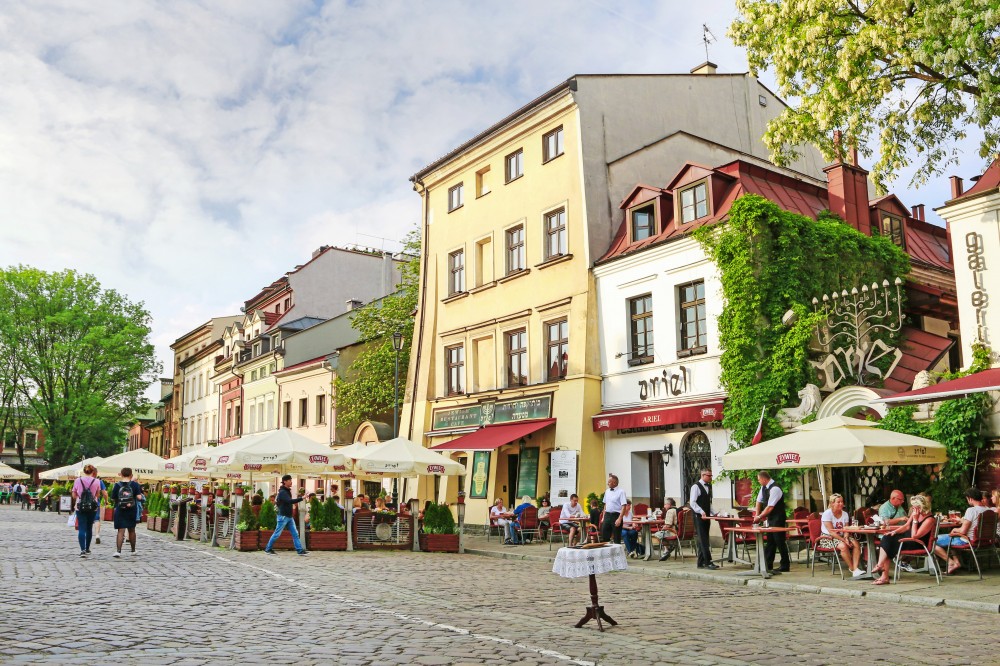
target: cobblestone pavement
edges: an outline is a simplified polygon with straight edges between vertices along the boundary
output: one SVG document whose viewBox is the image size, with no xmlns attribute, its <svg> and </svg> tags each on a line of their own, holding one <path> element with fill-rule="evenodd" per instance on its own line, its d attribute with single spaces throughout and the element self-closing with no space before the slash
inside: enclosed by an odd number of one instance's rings
<svg viewBox="0 0 1000 666">
<path fill-rule="evenodd" d="M 263 663 L 326 664 L 701 664 L 786 663 L 999 664 L 995 641 L 973 638 L 996 634 L 995 618 L 959 609 L 921 607 L 677 580 L 618 573 L 600 577 L 602 604 L 620 624 L 601 635 L 593 627 L 573 628 L 587 601 L 586 582 L 561 580 L 546 563 L 451 555 L 400 553 L 315 553 L 303 558 L 292 554 L 234 553 L 187 542 L 178 543 L 139 527 L 139 555 L 112 559 L 112 529 L 105 529 L 103 542 L 88 559 L 79 558 L 74 534 L 63 517 L 0 507 L 0 579 L 4 612 L 0 627 L 0 663 L 98 664 L 108 662 L 154 664 Z"/>
</svg>

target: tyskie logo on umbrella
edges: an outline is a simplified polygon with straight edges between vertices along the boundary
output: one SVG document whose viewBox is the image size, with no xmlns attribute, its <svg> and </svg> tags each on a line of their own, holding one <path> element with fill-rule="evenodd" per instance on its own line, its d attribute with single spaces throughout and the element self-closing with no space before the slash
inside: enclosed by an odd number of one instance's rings
<svg viewBox="0 0 1000 666">
<path fill-rule="evenodd" d="M 427 466 L 427 474 L 442 474 L 446 471 L 443 465 L 433 464 Z"/>
<path fill-rule="evenodd" d="M 776 462 L 778 465 L 791 463 L 798 464 L 800 461 L 800 456 L 798 453 L 790 452 L 784 452 L 786 453 L 781 453 L 776 456 Z"/>
<path fill-rule="evenodd" d="M 324 455 L 313 455 L 309 456 L 309 463 L 329 464 L 329 460 L 328 456 Z"/>
<path fill-rule="evenodd" d="M 228 455 L 224 456 L 220 456 L 218 460 L 218 464 L 224 464 L 229 463 L 230 459 L 231 458 Z"/>
</svg>

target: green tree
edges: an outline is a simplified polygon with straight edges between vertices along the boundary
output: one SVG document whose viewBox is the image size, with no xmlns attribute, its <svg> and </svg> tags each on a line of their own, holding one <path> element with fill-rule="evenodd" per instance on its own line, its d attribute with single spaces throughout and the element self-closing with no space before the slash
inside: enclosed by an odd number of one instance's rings
<svg viewBox="0 0 1000 666">
<path fill-rule="evenodd" d="M 418 303 L 420 259 L 420 239 L 418 230 L 411 230 L 405 239 L 403 251 L 412 258 L 403 266 L 400 288 L 392 294 L 358 309 L 352 319 L 352 326 L 361 334 L 359 342 L 366 344 L 345 373 L 339 373 L 335 383 L 335 402 L 339 420 L 344 423 L 356 423 L 393 410 L 396 353 L 393 346 L 392 334 L 398 331 L 402 333 L 403 347 L 399 354 L 400 388 L 406 385 L 405 373 L 408 366 L 414 325 L 414 313 Z"/>
<path fill-rule="evenodd" d="M 123 443 L 127 420 L 145 406 L 143 392 L 161 370 L 150 341 L 150 316 L 141 303 L 133 303 L 115 290 L 102 289 L 95 277 L 70 270 L 51 273 L 20 265 L 0 271 L 0 303 L 6 304 L 4 316 L 0 316 L 0 349 L 16 356 L 19 369 L 18 393 L 46 433 L 46 456 L 54 467 L 85 457 L 107 455 L 117 451 Z"/>
<path fill-rule="evenodd" d="M 769 124 L 764 140 L 777 164 L 786 165 L 797 153 L 796 147 L 811 142 L 830 160 L 844 157 L 845 146 L 854 145 L 867 157 L 873 152 L 867 141 L 877 136 L 880 156 L 871 172 L 878 191 L 885 193 L 887 182 L 910 161 L 908 151 L 916 151 L 921 162 L 912 182 L 919 184 L 956 161 L 957 151 L 950 143 L 966 137 L 966 127 L 978 127 L 985 133 L 979 149 L 980 157 L 990 158 L 1000 147 L 1000 4 L 992 0 L 736 0 L 739 17 L 728 29 L 734 43 L 746 48 L 752 73 L 773 67 L 780 95 L 798 101 Z M 832 140 L 835 129 L 841 131 L 845 140 L 839 145 Z"/>
</svg>

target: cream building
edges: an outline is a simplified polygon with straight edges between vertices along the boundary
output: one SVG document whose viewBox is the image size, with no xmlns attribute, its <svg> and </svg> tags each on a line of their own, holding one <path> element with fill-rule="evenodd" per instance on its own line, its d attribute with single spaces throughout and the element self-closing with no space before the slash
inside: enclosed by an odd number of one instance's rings
<svg viewBox="0 0 1000 666">
<path fill-rule="evenodd" d="M 688 159 L 715 164 L 737 152 L 763 162 L 768 155 L 759 140 L 767 121 L 781 111 L 781 102 L 751 76 L 715 74 L 715 66 L 708 63 L 689 75 L 577 76 L 566 81 L 418 172 L 411 180 L 423 200 L 423 260 L 420 298 L 400 434 L 462 460 L 470 471 L 466 476 L 425 482 L 418 494 L 453 502 L 460 487 L 468 494 L 469 522 L 484 524 L 494 497 L 512 505 L 523 494 L 537 497 L 549 490 L 552 481 L 582 495 L 603 490 L 606 476 L 604 438 L 590 423 L 602 403 L 596 296 L 590 266 L 607 251 L 615 232 L 617 205 L 638 181 L 667 182 Z M 810 152 L 794 167 L 814 178 L 822 178 L 819 156 Z"/>
</svg>

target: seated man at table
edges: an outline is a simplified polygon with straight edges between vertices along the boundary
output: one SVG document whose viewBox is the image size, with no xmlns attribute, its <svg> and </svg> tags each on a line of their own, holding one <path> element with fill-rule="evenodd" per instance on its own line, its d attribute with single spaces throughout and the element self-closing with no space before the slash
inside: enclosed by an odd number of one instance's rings
<svg viewBox="0 0 1000 666">
<path fill-rule="evenodd" d="M 668 497 L 664 501 L 664 508 L 662 518 L 664 523 L 661 529 L 652 535 L 661 540 L 676 536 L 678 524 L 677 511 L 675 502 L 672 498 Z M 661 548 L 662 554 L 659 561 L 664 561 L 668 559 L 677 547 L 677 541 L 671 541 L 665 549 Z"/>
<path fill-rule="evenodd" d="M 579 519 L 586 517 L 581 504 L 580 506 L 578 495 L 572 493 L 569 503 L 562 507 L 560 515 L 560 525 L 564 528 L 569 528 L 568 544 L 572 546 L 575 538 L 579 535 L 581 541 L 582 537 Z"/>
<path fill-rule="evenodd" d="M 947 573 L 952 574 L 960 568 L 961 564 L 958 556 L 958 552 L 954 552 L 949 560 L 946 548 L 950 545 L 961 545 L 968 544 L 976 538 L 976 530 L 979 517 L 982 513 L 989 510 L 984 504 L 981 490 L 970 488 L 965 491 L 965 496 L 969 507 L 966 512 L 959 527 L 952 529 L 949 534 L 938 536 L 934 552 L 942 560 L 948 563 Z"/>
<path fill-rule="evenodd" d="M 905 498 L 903 492 L 899 490 L 893 490 L 888 501 L 882 503 L 879 508 L 878 513 L 883 523 L 889 526 L 894 526 L 903 524 L 908 520 L 906 511 L 903 507 Z"/>
</svg>

